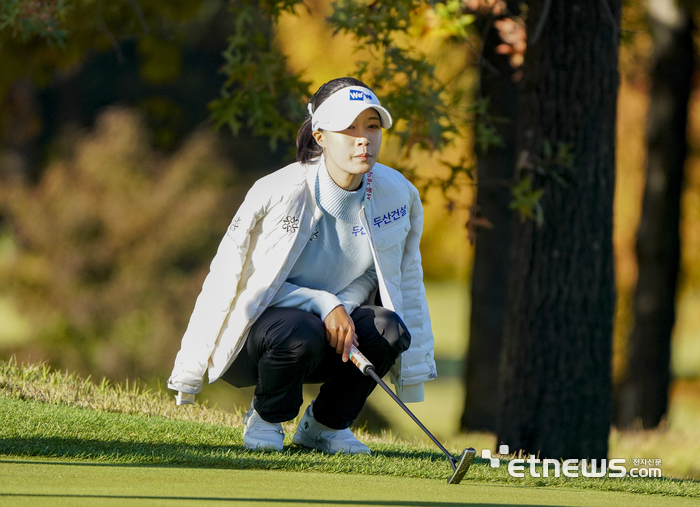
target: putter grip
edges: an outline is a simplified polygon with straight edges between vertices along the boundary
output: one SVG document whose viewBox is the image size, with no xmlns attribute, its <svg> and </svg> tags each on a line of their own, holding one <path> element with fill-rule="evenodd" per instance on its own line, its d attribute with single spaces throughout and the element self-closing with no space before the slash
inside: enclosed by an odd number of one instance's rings
<svg viewBox="0 0 700 507">
<path fill-rule="evenodd" d="M 367 375 L 367 369 L 374 369 L 374 367 L 370 361 L 359 351 L 355 345 L 352 345 L 351 347 L 349 356 L 351 361 L 354 363 L 363 374 Z"/>
</svg>

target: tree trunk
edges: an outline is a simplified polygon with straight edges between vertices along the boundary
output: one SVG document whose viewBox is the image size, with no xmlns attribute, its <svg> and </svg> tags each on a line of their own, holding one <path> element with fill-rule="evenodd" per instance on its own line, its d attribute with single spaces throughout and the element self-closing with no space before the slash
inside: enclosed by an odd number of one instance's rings
<svg viewBox="0 0 700 507">
<path fill-rule="evenodd" d="M 476 202 L 480 215 L 488 219 L 494 227 L 480 229 L 475 244 L 474 263 L 471 288 L 471 310 L 468 351 L 465 360 L 465 370 L 466 399 L 460 423 L 461 430 L 491 431 L 495 433 L 498 410 L 498 400 L 493 391 L 498 384 L 504 318 L 507 305 L 507 294 L 508 258 L 510 247 L 510 225 L 512 214 L 509 207 L 511 197 L 507 185 L 512 180 L 515 164 L 515 121 L 517 86 L 512 80 L 513 70 L 507 56 L 496 52 L 494 48 L 503 42 L 495 28 L 485 26 L 481 33 L 485 33 L 480 66 L 480 85 L 482 97 L 489 100 L 488 113 L 502 142 L 503 146 L 490 146 L 485 152 L 475 145 L 477 156 L 478 186 Z M 487 21 L 491 26 L 493 18 Z"/>
<path fill-rule="evenodd" d="M 514 224 L 507 319 L 505 324 L 498 440 L 514 449 L 550 458 L 607 458 L 610 419 L 612 334 L 615 299 L 612 232 L 615 171 L 615 131 L 618 82 L 618 41 L 621 0 L 571 0 L 567 1 L 535 0 L 528 2 L 528 47 L 525 57 L 524 80 L 518 103 L 518 169 L 520 177 L 533 176 L 533 186 L 545 190 L 541 202 L 544 221 L 540 227 L 533 220 Z M 547 152 L 563 154 L 559 143 L 566 143 L 574 157 L 570 164 L 552 162 Z"/>
<path fill-rule="evenodd" d="M 688 117 L 687 113 L 695 65 L 693 38 L 694 25 L 690 13 L 677 7 L 672 0 L 648 0 L 650 29 L 654 40 L 651 97 L 647 121 L 647 141 L 648 151 L 647 176 L 641 220 L 637 235 L 636 249 L 639 272 L 634 304 L 635 324 L 630 340 L 630 354 L 626 377 L 616 391 L 614 422 L 620 428 L 632 428 L 638 420 L 645 429 L 658 426 L 667 409 L 670 378 L 670 357 L 671 337 L 675 319 L 675 298 L 680 259 L 680 237 L 679 233 L 680 207 L 684 168 L 687 151 L 686 132 Z"/>
</svg>

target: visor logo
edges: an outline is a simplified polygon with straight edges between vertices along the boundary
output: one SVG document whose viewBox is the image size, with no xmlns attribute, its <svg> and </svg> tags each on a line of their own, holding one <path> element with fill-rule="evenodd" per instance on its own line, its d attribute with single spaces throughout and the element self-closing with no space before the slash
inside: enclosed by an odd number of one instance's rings
<svg viewBox="0 0 700 507">
<path fill-rule="evenodd" d="M 351 101 L 372 101 L 373 99 L 372 95 L 368 93 L 366 93 L 360 90 L 350 90 L 349 92 Z"/>
</svg>

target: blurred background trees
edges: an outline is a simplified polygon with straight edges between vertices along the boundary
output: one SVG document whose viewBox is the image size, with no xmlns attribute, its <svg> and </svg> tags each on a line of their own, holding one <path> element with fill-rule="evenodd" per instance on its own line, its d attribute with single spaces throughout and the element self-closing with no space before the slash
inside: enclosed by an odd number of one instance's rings
<svg viewBox="0 0 700 507">
<path fill-rule="evenodd" d="M 632 428 L 640 423 L 643 428 L 656 428 L 667 414 L 671 374 L 671 341 L 676 318 L 677 291 L 681 260 L 681 208 L 684 177 L 688 151 L 688 115 L 696 68 L 695 25 L 692 12 L 698 8 L 689 2 L 679 3 L 668 0 L 647 0 L 648 21 L 653 44 L 652 53 L 650 104 L 646 122 L 647 168 L 642 213 L 636 239 L 636 254 L 639 272 L 634 299 L 634 326 L 629 343 L 630 353 L 623 379 L 616 388 L 613 421 L 620 428 Z"/>
<path fill-rule="evenodd" d="M 88 133 L 65 133 L 56 142 L 59 155 L 44 168 L 39 182 L 35 186 L 16 181 L 4 184 L 0 193 L 4 217 L 11 225 L 15 244 L 6 256 L 0 271 L 5 287 L 37 325 L 38 340 L 34 348 L 35 354 L 72 370 L 96 372 L 114 378 L 146 378 L 161 370 L 173 347 L 173 339 L 186 325 L 192 299 L 198 294 L 207 265 L 201 262 L 217 246 L 220 233 L 242 197 L 242 188 L 233 184 L 237 177 L 213 133 L 207 130 L 192 131 L 173 154 L 165 155 L 154 150 L 145 121 L 133 109 L 111 106 L 97 117 L 94 128 Z"/>
<path fill-rule="evenodd" d="M 510 206 L 512 196 L 507 183 L 515 178 L 516 154 L 516 125 L 518 82 L 518 71 L 523 61 L 514 61 L 512 55 L 502 50 L 505 43 L 498 27 L 503 23 L 510 24 L 510 30 L 525 29 L 514 20 L 520 20 L 520 1 L 500 2 L 500 10 L 489 4 L 476 2 L 473 8 L 476 24 L 481 40 L 481 54 L 478 62 L 479 80 L 478 96 L 487 101 L 486 118 L 493 123 L 501 143 L 483 147 L 475 142 L 474 149 L 476 155 L 479 186 L 475 202 L 475 214 L 486 219 L 474 242 L 474 268 L 471 274 L 471 302 L 469 328 L 469 344 L 464 360 L 465 400 L 459 427 L 464 430 L 496 432 L 500 404 L 491 390 L 499 384 L 504 325 L 508 302 L 508 290 L 493 290 L 508 287 L 510 256 L 512 210 Z M 523 47 L 513 54 L 521 58 Z"/>
<path fill-rule="evenodd" d="M 218 71 L 234 19 L 224 1 L 205 0 L 198 2 L 125 2 L 118 5 L 101 2 L 12 2 L 4 5 L 0 46 L 3 71 L 0 81 L 1 170 L 0 207 L 3 252 L 0 268 L 3 306 L 17 309 L 31 324 L 24 334 L 30 338 L 5 348 L 24 357 L 45 358 L 60 367 L 117 379 L 133 378 L 158 379 L 166 374 L 204 276 L 226 226 L 253 180 L 287 160 L 291 144 L 288 139 L 275 151 L 270 149 L 270 139 L 244 131 L 234 138 L 228 130 L 213 132 L 208 103 L 218 98 L 227 78 Z"/>
<path fill-rule="evenodd" d="M 549 82 L 524 62 L 530 41 L 539 55 L 567 47 L 566 56 L 574 60 L 577 48 L 562 39 L 579 13 L 550 13 L 552 2 L 485 0 L 426 2 L 243 1 L 238 0 L 86 2 L 9 0 L 0 8 L 0 145 L 0 277 L 0 313 L 7 323 L 21 315 L 25 338 L 3 347 L 3 354 L 48 358 L 57 366 L 113 377 L 164 378 L 167 374 L 198 290 L 225 225 L 253 180 L 289 161 L 293 134 L 305 117 L 304 98 L 325 81 L 344 74 L 355 74 L 373 86 L 398 120 L 384 143 L 382 161 L 403 170 L 421 190 L 426 204 L 426 225 L 422 248 L 427 280 L 456 280 L 471 287 L 471 301 L 462 315 L 450 315 L 453 325 L 471 312 L 466 398 L 461 428 L 495 431 L 501 405 L 496 392 L 511 276 L 510 246 L 515 238 L 515 269 L 520 275 L 528 254 L 548 274 L 567 272 L 563 262 L 546 257 L 551 245 L 536 254 L 521 248 L 549 234 L 586 243 L 576 228 L 557 224 L 566 205 L 576 202 L 577 179 L 590 167 L 577 137 L 559 121 L 543 122 L 527 152 L 538 160 L 521 157 L 528 127 L 536 100 L 518 101 L 523 87 L 535 90 Z M 659 352 L 654 363 L 638 354 L 652 342 L 667 354 L 673 320 L 672 286 L 665 293 L 665 329 L 631 341 L 637 265 L 633 244 L 641 207 L 645 164 L 642 125 L 649 93 L 647 73 L 651 44 L 643 1 L 626 0 L 619 25 L 622 82 L 618 117 L 616 175 L 615 207 L 591 205 L 603 221 L 590 224 L 608 237 L 613 212 L 617 298 L 614 333 L 613 373 L 618 389 L 617 404 L 649 399 L 649 389 L 668 393 L 662 370 L 670 361 Z M 510 308 L 511 383 L 528 387 L 535 398 L 546 393 L 550 379 L 533 367 L 551 356 L 559 369 L 571 343 L 587 343 L 604 365 L 610 352 L 610 316 L 603 316 L 591 342 L 563 324 L 594 313 L 585 304 L 555 318 L 537 308 L 520 312 L 537 298 L 524 296 Z M 697 171 L 686 169 L 686 191 L 667 198 L 680 204 L 682 248 L 659 249 L 672 261 L 681 252 L 674 348 L 675 371 L 697 376 L 697 306 L 700 296 L 698 215 L 700 211 Z M 589 100 L 584 98 L 555 106 L 557 113 L 585 114 Z M 597 11 L 609 3 L 596 2 L 585 15 L 616 22 L 617 10 Z M 583 88 L 598 74 L 581 71 L 584 62 L 569 62 Z M 616 412 L 635 422 L 645 409 L 634 402 Z M 690 167 L 697 167 L 693 145 L 697 115 L 689 117 Z M 521 350 L 516 339 L 528 334 L 513 323 L 525 316 L 533 331 Z M 458 366 L 462 357 L 438 356 L 441 373 Z M 525 369 L 517 364 L 523 354 L 544 348 Z M 602 156 L 610 170 L 609 131 Z M 609 267 L 598 288 L 608 293 Z M 683 4 L 688 21 L 695 11 L 690 1 Z M 670 92 L 683 111 L 683 93 Z M 660 220 L 673 233 L 675 217 Z M 565 282 L 557 294 L 579 288 Z M 583 389 L 610 392 L 603 384 Z M 600 43 L 593 57 L 611 48 Z M 518 286 L 532 290 L 537 284 L 526 281 Z M 679 153 L 662 139 L 660 147 Z M 644 276 L 640 254 L 640 292 Z M 667 238 L 649 242 L 666 246 Z"/>
</svg>

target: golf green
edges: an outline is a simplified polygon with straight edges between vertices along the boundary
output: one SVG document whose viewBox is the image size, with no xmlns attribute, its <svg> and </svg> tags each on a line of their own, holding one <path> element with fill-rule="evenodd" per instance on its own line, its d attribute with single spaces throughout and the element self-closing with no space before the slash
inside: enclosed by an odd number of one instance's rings
<svg viewBox="0 0 700 507">
<path fill-rule="evenodd" d="M 690 499 L 592 491 L 469 484 L 468 478 L 458 485 L 448 485 L 442 481 L 393 477 L 308 473 L 265 470 L 229 470 L 102 463 L 93 461 L 74 461 L 31 458 L 12 458 L 5 456 L 0 462 L 0 506 L 144 506 L 211 506 L 226 505 L 237 506 L 288 505 L 339 506 L 454 506 L 461 505 L 484 506 L 514 505 L 523 506 L 603 506 L 620 507 L 651 506 L 655 507 L 697 505 L 697 499 Z"/>
</svg>

